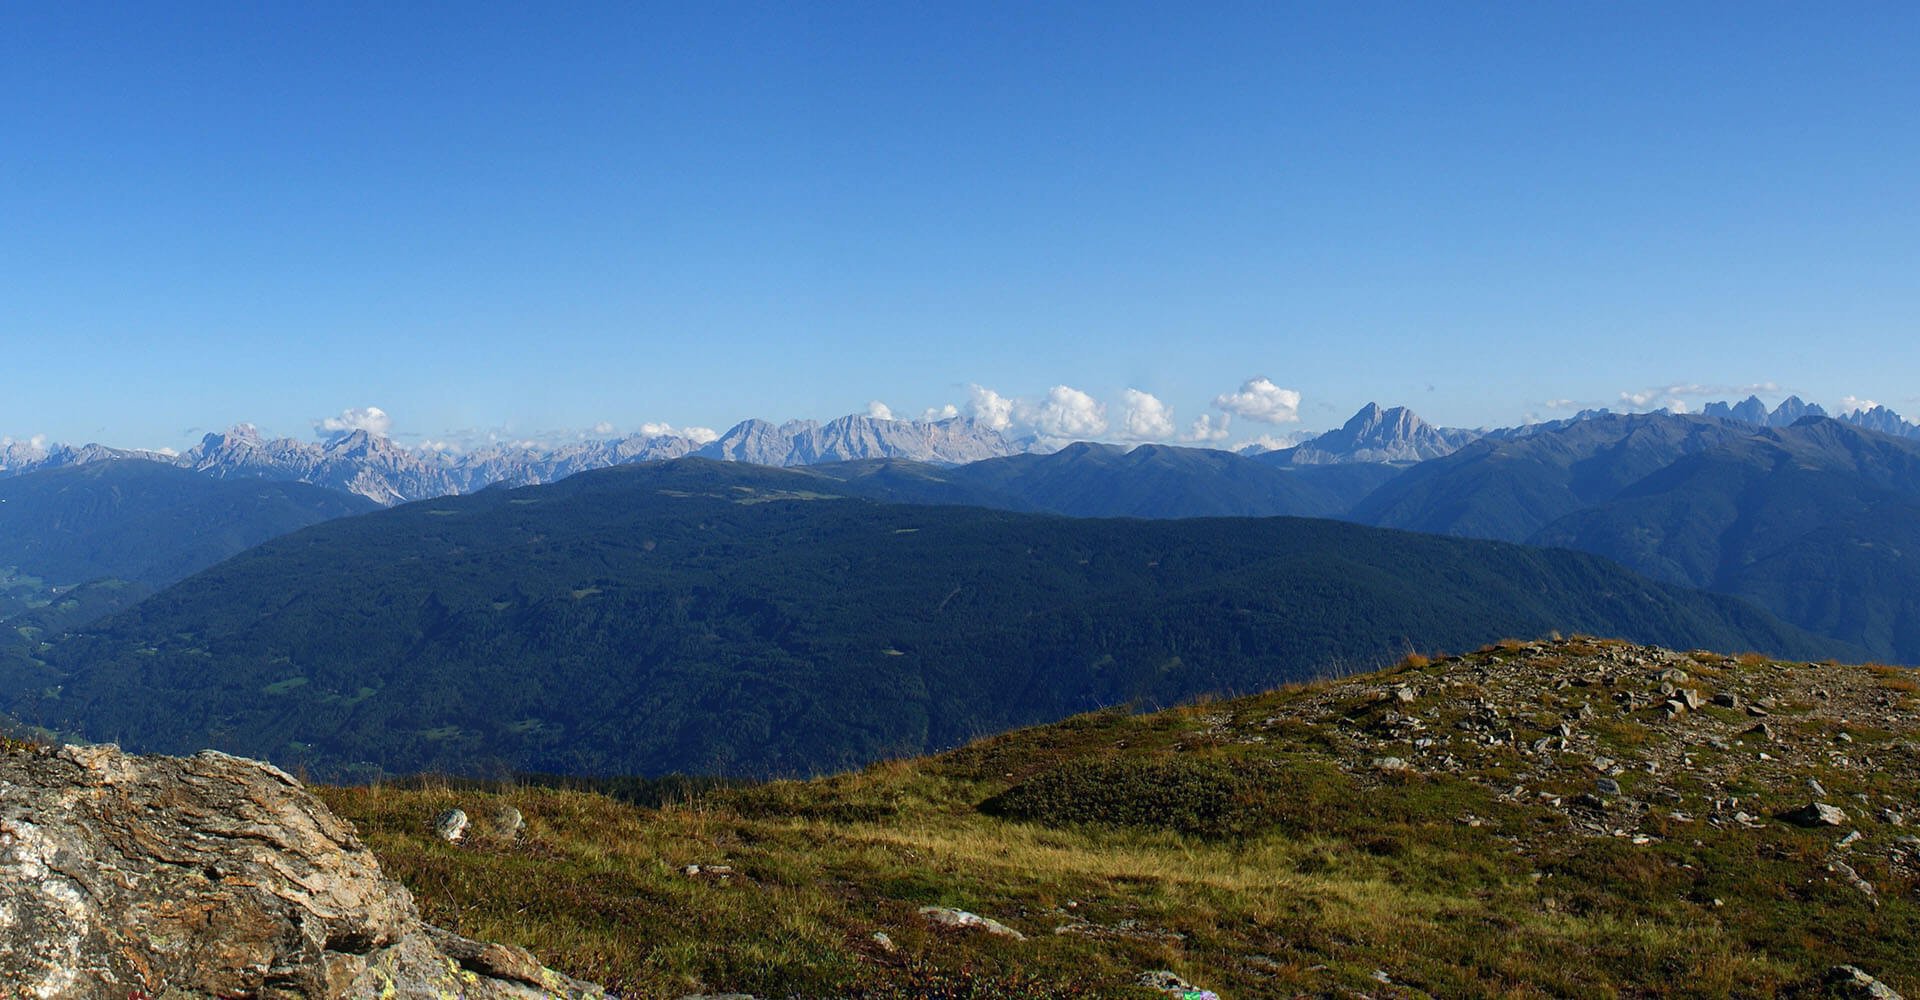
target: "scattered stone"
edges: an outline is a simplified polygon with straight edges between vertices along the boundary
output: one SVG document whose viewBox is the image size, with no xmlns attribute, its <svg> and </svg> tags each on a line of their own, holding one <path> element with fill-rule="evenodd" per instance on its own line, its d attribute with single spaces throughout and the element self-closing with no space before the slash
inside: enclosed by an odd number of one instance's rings
<svg viewBox="0 0 1920 1000">
<path fill-rule="evenodd" d="M 1417 696 L 1416 692 L 1412 687 L 1403 685 L 1394 690 L 1394 696 L 1400 703 L 1410 703 L 1416 700 Z"/>
<path fill-rule="evenodd" d="M 1774 741 L 1775 737 L 1774 731 L 1768 723 L 1760 722 L 1744 731 L 1743 735 L 1753 735 L 1769 742 Z"/>
<path fill-rule="evenodd" d="M 1688 680 L 1689 676 L 1685 671 L 1678 668 L 1668 667 L 1653 674 L 1651 679 L 1659 682 L 1677 684 Z"/>
<path fill-rule="evenodd" d="M 1617 780 L 1609 777 L 1600 777 L 1595 784 L 1596 790 L 1599 794 L 1607 796 L 1618 796 L 1622 794 L 1622 790 Z"/>
<path fill-rule="evenodd" d="M 1714 695 L 1712 703 L 1717 706 L 1737 710 L 1741 708 L 1741 701 L 1737 694 L 1732 692 L 1719 692 Z"/>
<path fill-rule="evenodd" d="M 527 825 L 520 810 L 510 805 L 502 804 L 495 812 L 493 818 L 493 833 L 499 838 L 510 841 L 517 838 Z"/>
<path fill-rule="evenodd" d="M 1904 1000 L 1900 994 L 1857 967 L 1850 965 L 1841 965 L 1830 970 L 1825 977 L 1825 983 L 1834 995 L 1853 1000 Z"/>
<path fill-rule="evenodd" d="M 1855 869 L 1843 861 L 1835 860 L 1829 862 L 1828 870 L 1838 874 L 1854 888 L 1868 897 L 1877 909 L 1878 902 L 1876 889 L 1872 884 L 1860 876 Z"/>
<path fill-rule="evenodd" d="M 1157 991 L 1180 1000 L 1220 1000 L 1217 993 L 1195 987 L 1173 972 L 1165 970 L 1155 970 L 1141 973 L 1136 982 L 1143 987 Z"/>
<path fill-rule="evenodd" d="M 1373 758 L 1372 767 L 1377 770 L 1392 772 L 1402 772 L 1412 770 L 1412 766 L 1403 758 L 1391 756 Z"/>
<path fill-rule="evenodd" d="M 1682 690 L 1679 695 L 1679 699 L 1687 709 L 1697 711 L 1704 707 L 1707 702 L 1697 690 L 1689 688 Z"/>
<path fill-rule="evenodd" d="M 978 930 L 992 935 L 1006 937 L 1015 940 L 1025 940 L 1025 935 L 998 921 L 963 910 L 929 906 L 918 910 L 922 917 L 937 926 L 953 929 Z"/>
<path fill-rule="evenodd" d="M 438 836 L 450 843 L 458 843 L 463 839 L 470 824 L 469 818 L 463 810 L 456 808 L 450 808 L 437 815 L 433 822 L 433 829 Z"/>
<path fill-rule="evenodd" d="M 1816 801 L 1796 810 L 1783 814 L 1782 818 L 1800 825 L 1809 826 L 1842 826 L 1847 820 L 1847 814 L 1839 808 Z"/>
<path fill-rule="evenodd" d="M 1846 848 L 1860 840 L 1863 836 L 1859 830 L 1853 830 L 1834 845 L 1839 848 Z"/>
<path fill-rule="evenodd" d="M 892 940 L 889 935 L 882 931 L 876 931 L 871 936 L 872 941 L 884 952 L 888 954 L 896 954 L 899 948 Z"/>
<path fill-rule="evenodd" d="M 1828 794 L 1826 790 L 1816 778 L 1809 778 L 1807 781 L 1807 788 L 1816 796 L 1823 797 Z"/>
</svg>

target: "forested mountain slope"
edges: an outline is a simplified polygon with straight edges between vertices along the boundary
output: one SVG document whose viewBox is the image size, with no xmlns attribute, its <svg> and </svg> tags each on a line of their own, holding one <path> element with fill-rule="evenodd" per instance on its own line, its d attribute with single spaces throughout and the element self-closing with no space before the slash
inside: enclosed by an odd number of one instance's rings
<svg viewBox="0 0 1920 1000">
<path fill-rule="evenodd" d="M 819 475 L 692 459 L 590 472 L 553 485 L 443 498 L 313 527 L 247 551 L 57 645 L 44 656 L 59 682 L 9 692 L 7 708 L 22 719 L 146 749 L 177 751 L 213 746 L 339 776 L 426 769 L 648 774 L 675 771 L 757 775 L 819 772 L 955 744 L 980 734 L 1114 703 L 1168 704 L 1203 692 L 1251 691 L 1319 673 L 1372 666 L 1413 648 L 1465 648 L 1497 638 L 1582 630 L 1688 647 L 1757 648 L 1799 657 L 1849 654 L 1736 601 L 1654 583 L 1591 556 L 1297 519 L 1079 520 L 968 508 L 891 505 L 836 497 Z"/>
</svg>

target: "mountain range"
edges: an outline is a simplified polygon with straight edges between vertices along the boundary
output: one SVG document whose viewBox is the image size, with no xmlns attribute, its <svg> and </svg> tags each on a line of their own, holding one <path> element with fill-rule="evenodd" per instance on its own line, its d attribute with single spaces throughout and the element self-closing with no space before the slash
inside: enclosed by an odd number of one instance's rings
<svg viewBox="0 0 1920 1000">
<path fill-rule="evenodd" d="M 386 506 L 439 496 L 467 493 L 495 484 L 530 485 L 553 482 L 581 471 L 629 463 L 694 456 L 781 467 L 891 459 L 947 466 L 1056 450 L 1031 437 L 1014 438 L 966 416 L 926 422 L 851 415 L 824 422 L 746 420 L 711 441 L 673 433 L 647 434 L 547 445 L 532 443 L 492 444 L 466 451 L 409 448 L 361 429 L 321 441 L 266 437 L 247 423 L 208 436 L 184 454 L 112 448 L 94 443 L 79 447 L 10 441 L 0 445 L 0 477 L 41 469 L 132 459 L 179 465 L 219 478 L 258 478 L 303 482 L 361 495 Z M 1615 415 L 1603 410 L 1583 411 L 1572 419 L 1491 430 L 1434 427 L 1404 407 L 1385 408 L 1369 402 L 1341 427 L 1274 450 L 1246 447 L 1237 454 L 1280 468 L 1338 465 L 1408 466 L 1448 456 L 1478 439 L 1511 440 Z M 1770 412 L 1756 396 L 1739 403 L 1709 402 L 1703 415 L 1739 426 L 1782 427 L 1804 417 L 1825 415 L 1820 407 L 1791 396 Z M 1882 405 L 1841 415 L 1838 420 L 1891 436 L 1920 438 L 1920 428 Z"/>
<path fill-rule="evenodd" d="M 1031 438 L 1013 438 L 968 417 L 932 421 L 898 420 L 851 414 L 827 422 L 746 420 L 711 441 L 676 434 L 645 434 L 557 445 L 495 444 L 468 451 L 412 449 L 361 429 L 319 441 L 263 437 L 253 425 L 241 424 L 223 433 L 209 434 L 185 454 L 118 449 L 98 445 L 42 447 L 16 442 L 0 446 L 0 475 L 131 458 L 176 465 L 220 478 L 259 478 L 303 482 L 360 495 L 386 506 L 439 496 L 469 493 L 493 484 L 532 485 L 553 482 L 586 469 L 688 456 L 780 467 L 888 459 L 949 466 L 1054 450 Z M 1403 408 L 1383 409 L 1370 403 L 1345 425 L 1295 447 L 1261 454 L 1260 459 L 1274 465 L 1377 464 L 1414 462 L 1447 454 L 1478 432 L 1433 428 Z"/>
</svg>

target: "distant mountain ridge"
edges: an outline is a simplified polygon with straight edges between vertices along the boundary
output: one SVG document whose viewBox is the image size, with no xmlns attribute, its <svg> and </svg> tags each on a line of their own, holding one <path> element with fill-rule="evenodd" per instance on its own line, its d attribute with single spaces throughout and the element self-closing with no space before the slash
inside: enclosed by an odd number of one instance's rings
<svg viewBox="0 0 1920 1000">
<path fill-rule="evenodd" d="M 266 437 L 248 423 L 206 436 L 185 454 L 110 448 L 96 444 L 39 446 L 18 442 L 0 445 L 0 476 L 134 458 L 179 466 L 223 479 L 251 478 L 302 482 L 363 496 L 385 506 L 440 496 L 469 493 L 496 484 L 519 486 L 550 483 L 587 470 L 637 462 L 675 459 L 690 455 L 779 467 L 877 459 L 899 459 L 950 466 L 1021 453 L 1031 448 L 965 416 L 935 421 L 890 420 L 851 414 L 828 422 L 792 421 L 777 425 L 761 420 L 745 420 L 716 440 L 704 442 L 679 434 L 643 434 L 557 445 L 495 445 L 460 453 L 406 447 L 361 429 L 318 442 Z"/>
<path fill-rule="evenodd" d="M 362 497 L 299 482 L 259 480 L 220 481 L 169 464 L 127 459 L 45 468 L 0 480 L 0 617 L 13 629 L 25 624 L 59 629 L 128 605 L 151 592 L 267 540 L 308 525 L 379 509 L 376 504 Z"/>
<path fill-rule="evenodd" d="M 1743 597 L 1797 625 L 1860 646 L 1879 658 L 1920 664 L 1920 521 L 1920 441 L 1887 435 L 1838 419 L 1803 414 L 1787 427 L 1763 427 L 1722 416 L 1645 413 L 1598 415 L 1514 437 L 1489 436 L 1452 455 L 1412 467 L 1353 506 L 1345 516 L 1361 523 L 1421 532 L 1571 548 L 1603 556 L 1655 578 Z"/>
<path fill-rule="evenodd" d="M 1029 449 L 1006 438 L 1003 434 L 964 416 L 935 421 L 890 420 L 850 414 L 827 422 L 791 421 L 777 426 L 762 420 L 743 421 L 716 440 L 691 452 L 700 457 L 779 467 L 884 458 L 893 458 L 944 465 L 957 465 L 1020 453 Z"/>
<path fill-rule="evenodd" d="M 985 461 L 1055 453 L 1032 438 L 1016 438 L 965 416 L 932 421 L 850 415 L 823 422 L 744 420 L 713 441 L 674 433 L 646 434 L 554 444 L 502 443 L 462 452 L 408 447 L 362 429 L 320 441 L 265 437 L 250 424 L 207 435 L 185 454 L 114 448 L 92 443 L 81 447 L 12 441 L 0 444 L 0 477 L 41 469 L 135 459 L 180 466 L 222 479 L 249 478 L 301 482 L 364 496 L 384 506 L 441 496 L 470 493 L 494 484 L 540 486 L 595 468 L 692 456 L 778 467 L 900 460 L 933 467 L 958 468 Z M 1496 430 L 1434 427 L 1405 407 L 1368 403 L 1342 426 L 1276 451 L 1242 447 L 1238 457 L 1290 472 L 1333 466 L 1374 467 L 1340 480 L 1339 495 L 1350 502 L 1387 479 L 1378 470 L 1404 468 L 1452 456 L 1479 442 L 1517 441 L 1565 431 L 1586 423 L 1663 416 L 1588 410 L 1565 419 Z M 1205 513 L 1277 513 L 1340 516 L 1344 511 L 1323 498 L 1305 506 L 1290 502 L 1267 505 L 1248 499 L 1253 478 L 1232 463 L 1184 461 L 1190 470 L 1238 477 L 1226 491 L 1240 498 L 1205 501 L 1197 506 L 1134 500 L 1140 516 L 1192 516 Z M 1792 396 L 1770 411 L 1755 396 L 1736 404 L 1712 402 L 1699 417 L 1727 427 L 1784 427 L 1826 411 Z M 1920 428 L 1882 405 L 1833 418 L 1878 433 L 1920 440 Z M 1235 455 L 1217 448 L 1144 444 L 1143 464 L 1170 461 L 1176 453 Z M 1110 502 L 1065 504 L 1076 514 L 1124 512 L 1130 502 L 1118 497 Z M 1119 454 L 1129 453 L 1125 446 L 1079 442 Z M 1112 468 L 1081 454 L 1083 467 Z M 1009 509 L 1055 509 L 1045 502 L 1036 507 L 1001 504 Z M 1279 494 L 1295 493 L 1294 484 L 1280 488 Z"/>
<path fill-rule="evenodd" d="M 1751 395 L 1736 405 L 1723 401 L 1705 404 L 1702 415 L 1770 428 L 1790 427 L 1806 417 L 1826 417 L 1889 436 L 1920 439 L 1920 424 L 1911 423 L 1890 408 L 1880 405 L 1857 409 L 1834 416 L 1817 404 L 1806 403 L 1797 396 L 1789 396 L 1769 412 L 1759 397 Z"/>
</svg>

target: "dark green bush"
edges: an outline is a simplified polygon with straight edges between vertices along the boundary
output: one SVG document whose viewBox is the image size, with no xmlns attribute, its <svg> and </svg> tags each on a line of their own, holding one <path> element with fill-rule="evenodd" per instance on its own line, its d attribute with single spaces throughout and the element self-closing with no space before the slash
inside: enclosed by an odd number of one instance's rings
<svg viewBox="0 0 1920 1000">
<path fill-rule="evenodd" d="M 1054 768 L 983 803 L 980 809 L 991 815 L 1055 825 L 1091 823 L 1127 827 L 1168 830 L 1209 837 L 1243 836 L 1273 826 L 1279 818 L 1279 806 L 1286 781 L 1284 771 L 1270 763 L 1201 758 L 1197 759 L 1120 759 L 1077 761 Z"/>
</svg>

